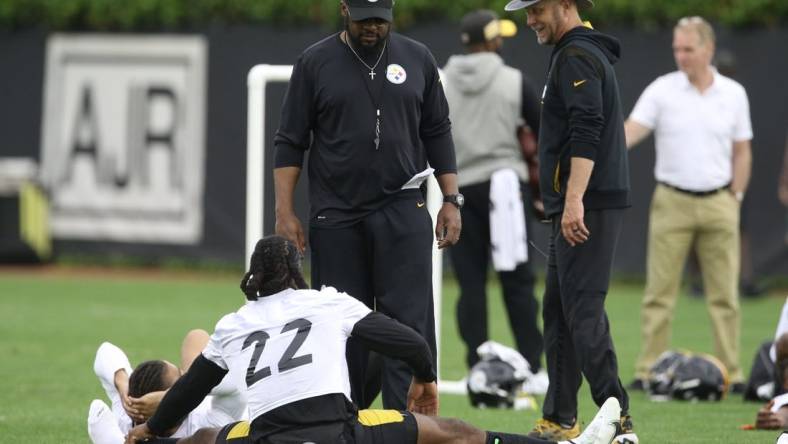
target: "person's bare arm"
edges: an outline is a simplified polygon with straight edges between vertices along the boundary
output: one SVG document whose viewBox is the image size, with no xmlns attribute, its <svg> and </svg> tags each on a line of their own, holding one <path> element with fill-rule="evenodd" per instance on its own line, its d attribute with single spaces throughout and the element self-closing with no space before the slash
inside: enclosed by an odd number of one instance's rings
<svg viewBox="0 0 788 444">
<path fill-rule="evenodd" d="M 140 421 L 145 419 L 144 413 L 134 403 L 132 399 L 128 394 L 129 380 L 129 376 L 125 369 L 120 369 L 115 372 L 113 381 L 121 400 L 122 405 L 127 415 L 135 421 Z"/>
<path fill-rule="evenodd" d="M 128 404 L 128 385 L 129 377 L 125 369 L 120 368 L 114 374 L 113 382 L 118 393 L 122 401 L 124 408 L 127 408 Z"/>
<path fill-rule="evenodd" d="M 652 130 L 645 126 L 631 119 L 627 119 L 624 124 L 626 145 L 629 150 L 642 141 L 651 134 Z"/>
<path fill-rule="evenodd" d="M 750 178 L 752 161 L 751 144 L 749 140 L 744 141 L 738 141 L 733 143 L 733 166 L 732 179 L 730 187 L 731 192 L 739 196 L 745 194 Z"/>
<path fill-rule="evenodd" d="M 137 422 L 144 422 L 154 414 L 164 396 L 167 392 L 167 390 L 155 391 L 147 393 L 139 397 L 140 398 L 129 397 L 130 408 L 135 414 L 133 415 L 129 412 L 129 416 Z"/>
<path fill-rule="evenodd" d="M 444 202 L 441 207 L 436 219 L 435 235 L 438 241 L 439 250 L 455 244 L 459 240 L 462 226 L 460 211 L 454 204 Z M 441 190 L 444 196 L 458 193 L 457 177 L 456 173 L 447 173 L 436 177 Z"/>
<path fill-rule="evenodd" d="M 584 222 L 584 208 L 583 199 L 594 165 L 594 161 L 586 158 L 578 157 L 571 157 L 571 169 L 568 181 L 563 213 L 561 223 L 562 234 L 569 244 L 573 246 L 585 242 L 591 235 Z"/>
<path fill-rule="evenodd" d="M 295 189 L 301 171 L 301 167 L 294 167 L 289 167 L 274 168 L 275 208 L 275 233 L 282 236 L 294 243 L 302 254 L 305 251 L 306 243 L 302 225 L 295 213 L 293 202 Z"/>
<path fill-rule="evenodd" d="M 130 399 L 128 395 L 129 379 L 131 371 L 131 365 L 125 353 L 117 346 L 109 342 L 103 342 L 99 347 L 96 353 L 94 364 L 94 372 L 101 382 L 102 386 L 105 390 L 111 399 L 113 396 L 112 391 L 114 391 L 120 399 L 122 406 L 130 418 L 136 419 L 139 413 L 132 407 Z"/>
</svg>

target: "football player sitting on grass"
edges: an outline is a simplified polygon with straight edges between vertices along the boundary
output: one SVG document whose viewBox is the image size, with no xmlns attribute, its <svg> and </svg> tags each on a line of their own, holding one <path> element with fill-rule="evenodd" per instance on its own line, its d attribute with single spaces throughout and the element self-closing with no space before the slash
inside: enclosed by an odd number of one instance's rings
<svg viewBox="0 0 788 444">
<path fill-rule="evenodd" d="M 429 347 L 424 339 L 412 329 L 378 312 L 372 311 L 358 300 L 331 287 L 309 290 L 301 273 L 301 256 L 294 244 L 279 236 L 270 236 L 258 241 L 250 261 L 250 269 L 241 279 L 241 288 L 248 302 L 235 312 L 224 316 L 217 324 L 208 344 L 189 369 L 167 392 L 153 416 L 130 431 L 125 443 L 133 444 L 145 438 L 148 443 L 318 443 L 322 444 L 357 443 L 437 444 L 441 443 L 540 444 L 550 442 L 526 436 L 481 430 L 458 420 L 436 417 L 438 406 L 436 376 Z M 373 351 L 406 362 L 414 372 L 406 403 L 409 410 L 358 410 L 351 401 L 345 347 L 351 335 Z M 245 382 L 251 422 L 243 421 L 228 424 L 220 429 L 204 429 L 187 439 L 156 438 L 179 423 L 228 373 L 241 375 L 241 384 Z M 570 442 L 580 444 L 610 444 L 620 420 L 620 406 L 616 398 L 609 398 L 582 434 Z"/>
</svg>

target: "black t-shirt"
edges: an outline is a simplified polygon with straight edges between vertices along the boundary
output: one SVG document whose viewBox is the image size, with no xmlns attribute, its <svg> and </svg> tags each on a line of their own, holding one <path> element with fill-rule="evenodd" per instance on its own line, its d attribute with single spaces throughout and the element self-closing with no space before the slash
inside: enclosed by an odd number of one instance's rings
<svg viewBox="0 0 788 444">
<path fill-rule="evenodd" d="M 302 166 L 304 151 L 309 150 L 310 225 L 329 228 L 347 226 L 384 205 L 416 174 L 432 165 L 437 175 L 456 172 L 456 163 L 450 129 L 448 107 L 434 58 L 424 45 L 401 35 L 391 33 L 384 53 L 372 79 L 367 68 L 361 63 L 337 34 L 320 41 L 303 52 L 295 64 L 282 109 L 280 126 L 275 137 L 275 167 Z M 377 148 L 375 143 L 377 110 L 380 110 L 380 142 Z M 376 61 L 366 60 L 370 66 Z"/>
</svg>

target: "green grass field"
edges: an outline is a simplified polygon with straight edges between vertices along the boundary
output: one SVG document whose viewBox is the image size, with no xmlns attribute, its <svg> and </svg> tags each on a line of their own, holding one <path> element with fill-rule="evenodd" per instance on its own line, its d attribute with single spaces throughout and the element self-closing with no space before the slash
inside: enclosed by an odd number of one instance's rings
<svg viewBox="0 0 788 444">
<path fill-rule="evenodd" d="M 63 271 L 40 273 L 0 269 L 0 443 L 87 443 L 86 414 L 90 399 L 104 397 L 92 370 L 95 350 L 101 341 L 108 340 L 125 349 L 133 364 L 145 359 L 162 358 L 178 362 L 180 341 L 187 329 L 200 327 L 210 331 L 221 315 L 238 307 L 243 301 L 235 276 L 209 274 L 176 274 L 172 276 L 105 272 L 91 273 Z M 632 414 L 641 443 L 774 443 L 778 433 L 739 431 L 739 425 L 753 421 L 758 405 L 735 398 L 716 403 L 651 402 L 643 394 L 632 394 Z M 616 283 L 608 297 L 607 306 L 621 367 L 622 380 L 626 383 L 631 377 L 639 342 L 639 305 L 642 288 L 640 284 Z M 464 396 L 442 395 L 441 415 L 461 418 L 482 428 L 526 433 L 538 416 L 538 411 L 474 410 Z M 783 299 L 778 293 L 766 298 L 742 301 L 742 363 L 748 370 L 755 349 L 762 340 L 772 337 Z M 704 301 L 681 297 L 676 314 L 673 342 L 690 350 L 711 352 L 713 345 Z M 463 376 L 462 351 L 453 317 L 457 289 L 453 281 L 446 281 L 444 294 L 441 360 L 443 379 L 458 379 Z M 507 344 L 512 344 L 498 294 L 495 288 L 491 293 L 492 338 Z M 596 409 L 584 383 L 580 398 L 581 421 L 589 420 Z"/>
</svg>

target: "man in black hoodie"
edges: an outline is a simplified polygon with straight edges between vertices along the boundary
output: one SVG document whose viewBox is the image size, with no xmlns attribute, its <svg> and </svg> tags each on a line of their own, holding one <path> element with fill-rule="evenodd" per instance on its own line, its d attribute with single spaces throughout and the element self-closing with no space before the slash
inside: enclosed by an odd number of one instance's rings
<svg viewBox="0 0 788 444">
<path fill-rule="evenodd" d="M 622 406 L 621 432 L 615 441 L 621 443 L 638 443 L 628 412 L 629 400 L 618 376 L 617 360 L 604 307 L 613 257 L 625 210 L 629 205 L 629 175 L 622 114 L 616 77 L 612 64 L 619 60 L 620 46 L 616 39 L 595 31 L 581 21 L 578 9 L 594 6 L 592 0 L 513 0 L 505 7 L 509 11 L 526 8 L 528 26 L 535 31 L 539 44 L 554 45 L 542 99 L 542 109 L 539 140 L 540 182 L 546 215 L 552 222 L 543 315 L 549 388 L 543 406 L 543 415 L 532 432 L 533 436 L 556 440 L 572 438 L 580 433 L 577 418 L 577 394 L 584 374 L 589 383 L 594 401 L 600 406 L 607 397 L 616 397 Z"/>
</svg>

